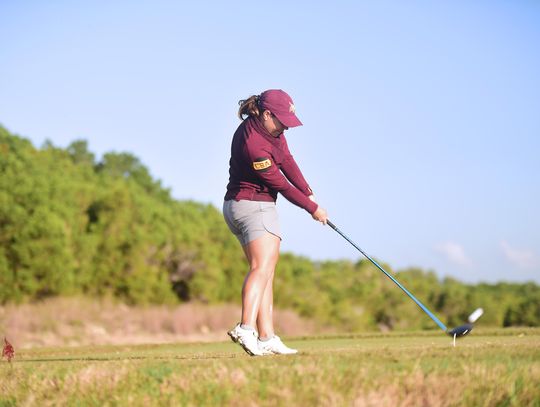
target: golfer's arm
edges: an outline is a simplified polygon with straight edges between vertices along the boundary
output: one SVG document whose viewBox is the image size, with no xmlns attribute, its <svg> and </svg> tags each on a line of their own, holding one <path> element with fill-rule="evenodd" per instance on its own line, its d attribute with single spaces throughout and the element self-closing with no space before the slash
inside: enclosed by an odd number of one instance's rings
<svg viewBox="0 0 540 407">
<path fill-rule="evenodd" d="M 283 173 L 290 182 L 305 195 L 308 196 L 312 195 L 313 193 L 301 171 L 297 164 L 292 155 L 288 155 L 284 161 L 281 165 L 281 169 Z"/>
<path fill-rule="evenodd" d="M 282 194 L 287 200 L 312 214 L 317 210 L 318 205 L 312 201 L 299 189 L 290 183 L 277 167 L 274 162 L 271 166 L 263 171 L 255 171 L 257 175 L 266 186 Z"/>
</svg>

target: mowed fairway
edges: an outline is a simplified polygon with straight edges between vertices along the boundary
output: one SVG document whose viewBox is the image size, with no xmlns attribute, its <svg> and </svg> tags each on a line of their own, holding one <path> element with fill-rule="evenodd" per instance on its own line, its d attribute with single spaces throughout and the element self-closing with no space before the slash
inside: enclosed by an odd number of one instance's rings
<svg viewBox="0 0 540 407">
<path fill-rule="evenodd" d="M 134 346 L 107 346 L 21 350 L 10 365 L 3 359 L 0 365 L 0 406 L 63 405 L 87 406 L 164 405 L 233 405 L 242 406 L 259 405 L 308 406 L 312 405 L 435 406 L 467 405 L 472 406 L 540 406 L 540 329 L 483 330 L 479 328 L 453 346 L 451 339 L 440 332 L 429 332 L 290 338 L 286 343 L 301 350 L 297 356 L 249 357 L 236 345 L 231 342 Z"/>
</svg>

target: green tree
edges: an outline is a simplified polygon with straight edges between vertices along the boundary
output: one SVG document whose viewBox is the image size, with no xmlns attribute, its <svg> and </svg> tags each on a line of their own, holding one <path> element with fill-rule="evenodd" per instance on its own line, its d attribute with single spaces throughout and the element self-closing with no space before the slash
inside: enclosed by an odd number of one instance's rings
<svg viewBox="0 0 540 407">
<path fill-rule="evenodd" d="M 139 304 L 196 301 L 211 303 L 240 302 L 242 282 L 248 269 L 241 247 L 228 229 L 219 210 L 212 206 L 192 201 L 177 201 L 136 157 L 128 153 L 107 153 L 98 162 L 85 140 L 76 140 L 64 150 L 47 141 L 39 150 L 27 140 L 0 128 L 0 303 L 29 301 L 49 296 L 80 294 L 92 296 L 113 296 L 128 303 Z M 284 252 L 277 267 L 274 285 L 276 307 L 291 309 L 324 325 L 332 325 L 348 331 L 371 329 L 434 329 L 433 322 L 392 282 L 364 258 L 356 263 L 347 260 L 315 262 L 307 258 Z M 532 283 L 524 284 L 504 283 L 468 285 L 450 278 L 440 281 L 432 271 L 410 268 L 395 273 L 396 279 L 450 326 L 462 324 L 472 310 L 482 306 L 486 312 L 480 323 L 493 326 L 540 325 L 540 287 Z M 393 275 L 391 266 L 380 262 Z"/>
</svg>

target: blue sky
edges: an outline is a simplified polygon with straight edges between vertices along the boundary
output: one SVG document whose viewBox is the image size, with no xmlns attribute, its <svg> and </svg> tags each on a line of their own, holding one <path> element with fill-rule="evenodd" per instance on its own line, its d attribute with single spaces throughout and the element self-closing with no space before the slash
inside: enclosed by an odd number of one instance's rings
<svg viewBox="0 0 540 407">
<path fill-rule="evenodd" d="M 46 139 L 63 148 L 76 139 L 86 139 L 97 156 L 109 151 L 127 151 L 137 155 L 177 198 L 211 203 L 220 209 L 227 181 L 230 140 L 239 122 L 236 116 L 237 100 L 273 87 L 290 92 L 304 126 L 287 132 L 289 146 L 330 219 L 369 254 L 397 269 L 416 266 L 468 282 L 540 281 L 540 6 L 539 1 L 359 2 L 338 0 L 333 2 L 277 1 L 267 3 L 142 1 L 132 2 L 4 1 L 0 3 L 0 124 L 41 146 Z M 307 213 L 280 198 L 278 202 L 284 237 L 282 249 L 317 259 L 360 258 L 359 254 L 335 232 L 313 221 Z"/>
</svg>

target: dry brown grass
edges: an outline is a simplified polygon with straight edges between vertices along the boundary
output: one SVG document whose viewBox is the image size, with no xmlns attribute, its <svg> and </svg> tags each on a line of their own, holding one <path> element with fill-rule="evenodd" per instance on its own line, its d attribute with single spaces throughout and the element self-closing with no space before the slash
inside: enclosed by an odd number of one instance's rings
<svg viewBox="0 0 540 407">
<path fill-rule="evenodd" d="M 55 298 L 31 304 L 0 306 L 0 336 L 6 336 L 16 349 L 46 346 L 69 346 L 119 344 L 165 343 L 184 341 L 211 341 L 227 339 L 226 332 L 240 319 L 241 307 L 232 304 L 212 305 L 189 303 L 176 306 L 129 306 L 109 300 L 93 300 L 85 298 Z M 321 328 L 311 321 L 303 319 L 293 312 L 286 310 L 275 310 L 275 318 L 276 331 L 280 334 L 292 336 L 313 334 L 321 332 Z"/>
<path fill-rule="evenodd" d="M 291 339 L 287 342 L 300 350 L 300 355 L 251 358 L 230 341 L 209 343 L 67 347 L 41 348 L 21 350 L 12 363 L 0 362 L 0 406 L 103 406 L 183 406 L 215 405 L 232 406 L 424 406 L 428 407 L 479 406 L 540 406 L 539 328 L 491 330 L 488 334 L 480 328 L 453 348 L 450 339 L 435 331 L 417 335 L 405 335 L 401 333 L 358 335 L 331 335 Z"/>
</svg>

